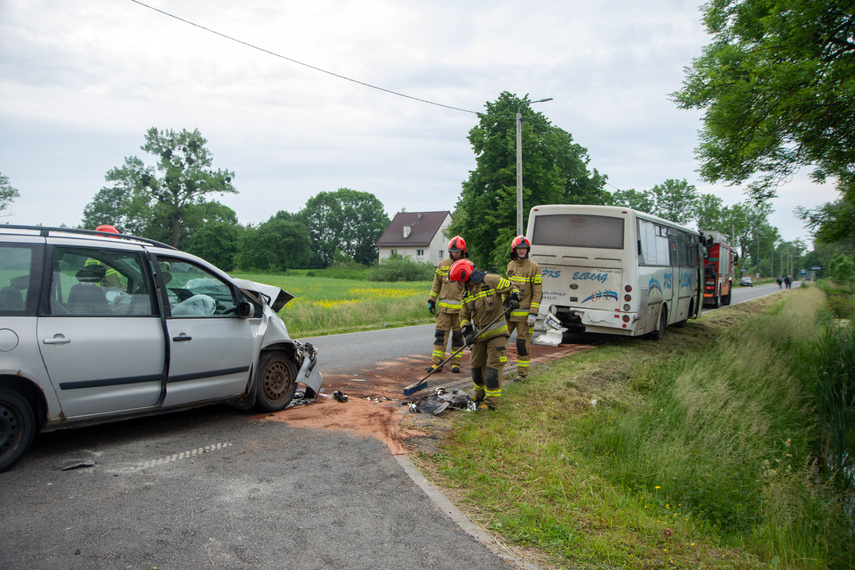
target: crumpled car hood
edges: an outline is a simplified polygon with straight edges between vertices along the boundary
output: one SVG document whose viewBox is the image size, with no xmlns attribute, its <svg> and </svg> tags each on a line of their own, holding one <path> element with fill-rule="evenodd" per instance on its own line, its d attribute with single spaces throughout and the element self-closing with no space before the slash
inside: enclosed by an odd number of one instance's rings
<svg viewBox="0 0 855 570">
<path fill-rule="evenodd" d="M 278 287 L 259 283 L 243 279 L 236 278 L 232 280 L 244 291 L 263 300 L 274 312 L 278 313 L 284 305 L 295 297 L 286 291 Z"/>
</svg>

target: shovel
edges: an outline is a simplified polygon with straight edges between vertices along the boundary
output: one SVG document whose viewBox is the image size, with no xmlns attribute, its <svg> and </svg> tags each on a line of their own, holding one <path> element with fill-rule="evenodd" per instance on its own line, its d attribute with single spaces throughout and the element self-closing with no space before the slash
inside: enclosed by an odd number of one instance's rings
<svg viewBox="0 0 855 570">
<path fill-rule="evenodd" d="M 402 393 L 406 396 L 409 396 L 426 388 L 428 385 L 426 379 L 432 374 L 443 367 L 447 363 L 458 354 L 466 348 L 470 347 L 470 344 L 466 344 L 458 349 L 421 379 L 417 382 L 405 387 Z M 510 310 L 510 306 L 488 324 L 479 332 L 475 336 L 476 341 L 480 336 L 501 318 L 507 317 L 506 316 Z"/>
</svg>

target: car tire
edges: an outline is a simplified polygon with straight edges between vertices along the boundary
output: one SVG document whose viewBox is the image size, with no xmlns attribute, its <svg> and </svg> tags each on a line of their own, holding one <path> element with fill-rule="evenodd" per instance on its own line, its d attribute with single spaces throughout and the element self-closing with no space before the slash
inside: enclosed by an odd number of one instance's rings
<svg viewBox="0 0 855 570">
<path fill-rule="evenodd" d="M 274 412 L 282 410 L 290 404 L 296 390 L 296 368 L 294 362 L 285 351 L 271 351 L 262 353 L 256 373 L 256 392 L 255 409 L 264 412 Z"/>
<path fill-rule="evenodd" d="M 30 447 L 36 430 L 36 423 L 34 411 L 29 401 L 18 392 L 3 387 L 0 391 L 0 472 L 5 471 L 16 463 Z"/>
</svg>

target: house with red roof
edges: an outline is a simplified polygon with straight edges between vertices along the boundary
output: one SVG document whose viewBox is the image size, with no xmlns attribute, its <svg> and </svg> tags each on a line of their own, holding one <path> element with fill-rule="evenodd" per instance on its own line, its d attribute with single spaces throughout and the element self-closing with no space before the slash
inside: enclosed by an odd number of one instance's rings
<svg viewBox="0 0 855 570">
<path fill-rule="evenodd" d="M 448 210 L 434 212 L 398 212 L 376 243 L 381 261 L 395 254 L 436 265 L 447 256 L 448 239 L 445 235 L 445 230 L 451 222 L 451 214 Z"/>
</svg>

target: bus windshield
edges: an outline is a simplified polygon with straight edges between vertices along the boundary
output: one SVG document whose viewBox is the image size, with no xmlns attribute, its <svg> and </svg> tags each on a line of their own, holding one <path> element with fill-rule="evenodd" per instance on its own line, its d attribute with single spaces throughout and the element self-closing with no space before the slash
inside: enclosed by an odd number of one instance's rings
<svg viewBox="0 0 855 570">
<path fill-rule="evenodd" d="M 536 216 L 532 237 L 532 243 L 538 245 L 577 247 L 614 249 L 623 249 L 624 239 L 624 219 L 612 217 L 596 215 L 564 214 L 540 215 Z"/>
</svg>

